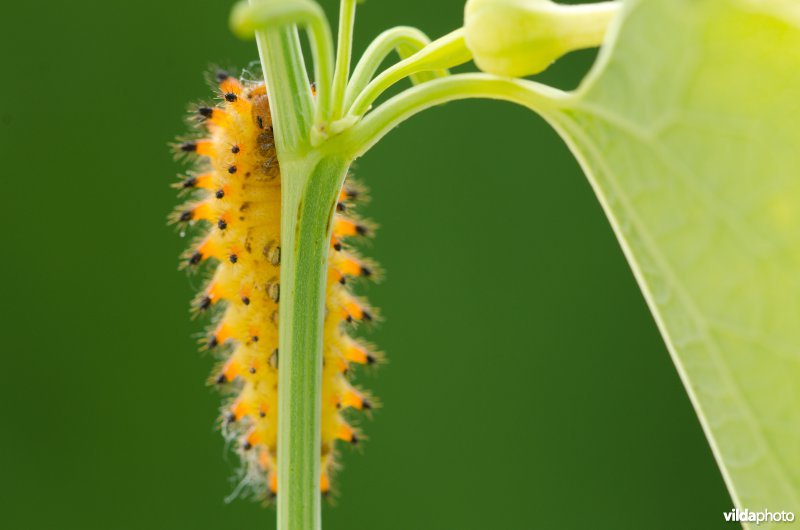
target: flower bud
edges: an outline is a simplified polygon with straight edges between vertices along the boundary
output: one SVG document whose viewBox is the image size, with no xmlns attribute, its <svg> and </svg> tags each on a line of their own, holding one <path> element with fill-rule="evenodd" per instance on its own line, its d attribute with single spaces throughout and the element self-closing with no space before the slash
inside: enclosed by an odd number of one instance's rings
<svg viewBox="0 0 800 530">
<path fill-rule="evenodd" d="M 486 72 L 502 76 L 519 77 L 540 73 L 561 56 L 573 50 L 597 46 L 602 42 L 609 22 L 618 11 L 619 4 L 615 2 L 577 5 L 561 5 L 548 0 L 468 0 L 465 9 L 465 40 L 478 67 Z"/>
</svg>

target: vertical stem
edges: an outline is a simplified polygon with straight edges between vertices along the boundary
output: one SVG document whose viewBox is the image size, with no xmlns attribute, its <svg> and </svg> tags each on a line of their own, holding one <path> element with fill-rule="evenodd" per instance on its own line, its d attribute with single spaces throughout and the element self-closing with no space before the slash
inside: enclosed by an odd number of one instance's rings
<svg viewBox="0 0 800 530">
<path fill-rule="evenodd" d="M 332 120 L 339 119 L 343 112 L 343 103 L 345 91 L 350 72 L 350 67 L 352 51 L 353 32 L 355 20 L 356 0 L 341 0 L 339 22 L 336 62 L 333 84 L 333 109 Z"/>
<path fill-rule="evenodd" d="M 282 112 L 286 107 L 291 111 L 292 104 L 297 104 L 295 112 L 301 119 L 289 124 L 296 126 L 307 122 L 307 112 L 311 104 L 311 92 L 300 47 L 297 24 L 306 28 L 313 57 L 317 88 L 316 105 L 314 110 L 315 128 L 323 133 L 330 118 L 331 92 L 330 88 L 333 71 L 333 44 L 328 23 L 320 6 L 313 0 L 274 1 L 270 0 L 249 0 L 249 7 L 245 4 L 237 4 L 231 16 L 233 30 L 245 37 L 255 31 L 265 76 L 271 89 L 278 88 L 284 97 L 275 98 L 278 109 L 289 122 L 293 121 L 290 116 L 293 112 Z M 307 143 L 308 133 L 300 135 L 297 131 L 287 130 L 286 134 L 303 143 Z M 277 75 L 282 72 L 288 76 Z M 292 91 L 282 90 L 290 87 Z M 297 83 L 303 79 L 306 83 Z"/>
<path fill-rule="evenodd" d="M 322 344 L 327 258 L 330 235 L 330 222 L 337 195 L 347 169 L 347 163 L 340 159 L 324 158 L 310 147 L 309 131 L 313 122 L 314 108 L 296 26 L 286 26 L 255 32 L 269 95 L 282 182 L 281 231 L 282 258 L 280 283 L 281 287 L 279 315 L 278 477 L 277 530 L 321 530 L 320 470 L 320 439 Z M 261 0 L 250 0 L 250 4 L 258 4 Z"/>
<path fill-rule="evenodd" d="M 309 142 L 308 134 L 312 121 L 313 104 L 309 88 L 310 84 L 305 69 L 297 28 L 293 26 L 256 32 L 256 38 L 264 76 L 267 84 L 279 161 L 283 154 L 306 148 Z M 252 4 L 259 0 L 251 0 Z"/>
<path fill-rule="evenodd" d="M 325 306 L 327 263 L 331 233 L 331 223 L 337 196 L 348 167 L 347 162 L 339 158 L 321 158 L 315 152 L 281 170 L 283 181 L 281 222 L 281 289 L 279 335 L 278 466 L 278 530 L 317 530 L 321 529 L 320 472 L 320 435 L 322 368 L 322 341 Z"/>
</svg>

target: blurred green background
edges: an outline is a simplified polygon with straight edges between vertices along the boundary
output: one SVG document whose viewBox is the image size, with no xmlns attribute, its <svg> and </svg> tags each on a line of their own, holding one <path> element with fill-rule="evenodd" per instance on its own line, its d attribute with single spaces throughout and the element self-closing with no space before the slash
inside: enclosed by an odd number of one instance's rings
<svg viewBox="0 0 800 530">
<path fill-rule="evenodd" d="M 689 401 L 603 213 L 568 149 L 537 116 L 501 102 L 469 101 L 434 109 L 401 126 L 356 165 L 356 174 L 371 187 L 373 199 L 365 212 L 382 226 L 366 250 L 387 269 L 386 281 L 366 291 L 386 321 L 367 336 L 389 354 L 389 364 L 359 380 L 385 404 L 363 427 L 369 438 L 361 451 L 346 451 L 337 504 L 324 510 L 325 529 L 430 529 L 629 528 L 633 529 L 720 528 L 731 503 Z M 255 44 L 236 40 L 227 29 L 228 2 L 45 2 L 5 4 L 0 145 L 6 199 L 2 208 L 2 309 L 4 382 L 0 387 L 3 434 L 0 445 L 0 527 L 18 529 L 249 529 L 274 527 L 274 511 L 245 500 L 225 505 L 235 460 L 213 427 L 220 398 L 205 383 L 213 361 L 196 353 L 194 336 L 202 327 L 188 318 L 188 302 L 198 286 L 175 268 L 184 243 L 164 221 L 177 199 L 168 185 L 179 170 L 166 144 L 184 130 L 186 104 L 210 96 L 202 76 L 211 63 L 242 66 L 256 58 Z M 463 0 L 368 1 L 358 14 L 357 50 L 390 25 L 413 24 L 435 37 L 460 26 Z M 594 59 L 591 51 L 566 57 L 542 78 L 555 86 L 573 88 Z"/>
</svg>

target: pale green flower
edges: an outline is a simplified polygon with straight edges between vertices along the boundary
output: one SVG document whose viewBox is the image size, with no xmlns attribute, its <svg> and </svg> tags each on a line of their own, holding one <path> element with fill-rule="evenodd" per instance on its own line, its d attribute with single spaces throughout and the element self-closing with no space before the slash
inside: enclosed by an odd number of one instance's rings
<svg viewBox="0 0 800 530">
<path fill-rule="evenodd" d="M 502 76 L 521 77 L 541 72 L 561 56 L 573 50 L 597 46 L 602 42 L 608 23 L 618 11 L 618 3 L 614 2 L 570 6 L 557 4 L 548 0 L 468 0 L 465 9 L 465 39 L 478 67 L 487 72 Z"/>
</svg>

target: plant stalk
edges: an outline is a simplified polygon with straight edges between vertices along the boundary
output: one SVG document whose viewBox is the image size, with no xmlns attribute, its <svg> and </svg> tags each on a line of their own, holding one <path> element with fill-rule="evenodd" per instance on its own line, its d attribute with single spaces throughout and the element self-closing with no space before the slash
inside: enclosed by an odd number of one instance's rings
<svg viewBox="0 0 800 530">
<path fill-rule="evenodd" d="M 333 80 L 333 111 L 332 120 L 340 119 L 343 110 L 343 104 L 345 91 L 350 74 L 354 26 L 355 22 L 356 0 L 341 0 L 335 69 Z"/>
<path fill-rule="evenodd" d="M 327 265 L 332 215 L 336 199 L 348 166 L 344 158 L 326 157 L 311 147 L 309 135 L 314 119 L 315 111 L 296 26 L 286 25 L 279 27 L 266 27 L 255 32 L 270 100 L 278 159 L 281 169 L 281 256 L 279 319 L 278 464 L 277 530 L 321 530 L 320 470 L 320 441 L 322 342 Z M 251 5 L 256 6 L 264 0 L 250 0 Z"/>
<path fill-rule="evenodd" d="M 331 233 L 331 222 L 338 194 L 348 168 L 347 162 L 339 158 L 321 158 L 313 152 L 303 160 L 282 168 L 281 256 L 281 289 L 279 334 L 278 463 L 278 530 L 317 530 L 321 529 L 320 470 L 320 443 L 323 323 L 325 314 L 327 263 Z"/>
<path fill-rule="evenodd" d="M 346 91 L 344 108 L 349 109 L 356 98 L 364 89 L 372 79 L 380 66 L 392 51 L 396 51 L 401 60 L 405 60 L 421 50 L 430 43 L 430 39 L 422 32 L 415 28 L 407 26 L 399 26 L 386 30 L 372 41 L 356 65 Z M 412 83 L 417 84 L 446 75 L 445 71 L 438 72 L 422 72 L 411 75 Z"/>
</svg>

